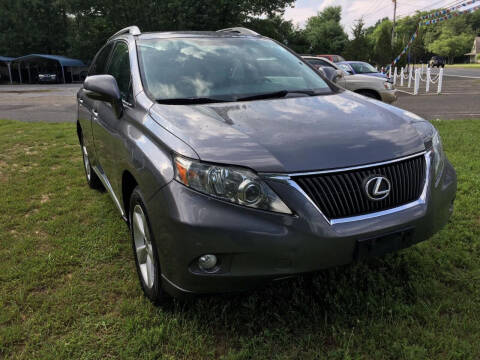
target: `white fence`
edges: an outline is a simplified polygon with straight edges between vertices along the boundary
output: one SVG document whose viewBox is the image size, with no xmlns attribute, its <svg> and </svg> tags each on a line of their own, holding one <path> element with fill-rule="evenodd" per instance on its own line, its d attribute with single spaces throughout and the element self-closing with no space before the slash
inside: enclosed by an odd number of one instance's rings
<svg viewBox="0 0 480 360">
<path fill-rule="evenodd" d="M 442 68 L 437 72 L 433 74 L 432 68 L 423 66 L 419 68 L 415 68 L 411 65 L 405 68 L 401 67 L 399 74 L 396 66 L 392 72 L 391 67 L 389 71 L 390 78 L 394 77 L 393 78 L 393 84 L 396 85 L 399 80 L 401 88 L 402 86 L 403 88 L 405 80 L 407 83 L 407 87 L 411 89 L 413 81 L 413 94 L 416 95 L 419 93 L 421 83 L 425 83 L 425 92 L 429 94 L 431 85 L 437 85 L 437 94 L 440 94 L 442 90 L 444 69 Z"/>
</svg>

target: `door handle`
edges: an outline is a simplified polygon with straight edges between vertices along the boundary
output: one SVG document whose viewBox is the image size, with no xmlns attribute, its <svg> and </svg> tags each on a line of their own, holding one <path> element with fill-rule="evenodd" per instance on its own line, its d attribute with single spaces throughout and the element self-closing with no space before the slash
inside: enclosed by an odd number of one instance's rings
<svg viewBox="0 0 480 360">
<path fill-rule="evenodd" d="M 99 113 L 95 110 L 92 110 L 92 113 L 94 117 L 98 117 Z"/>
</svg>

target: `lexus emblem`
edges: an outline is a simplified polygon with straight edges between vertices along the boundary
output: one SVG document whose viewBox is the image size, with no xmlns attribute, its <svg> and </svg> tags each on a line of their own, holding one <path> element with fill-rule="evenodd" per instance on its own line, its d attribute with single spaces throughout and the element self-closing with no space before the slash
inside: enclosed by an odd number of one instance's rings
<svg viewBox="0 0 480 360">
<path fill-rule="evenodd" d="M 365 191 L 368 197 L 372 200 L 376 200 L 376 201 L 384 199 L 389 195 L 391 190 L 391 186 L 390 182 L 386 177 L 382 176 L 375 176 L 368 179 L 365 184 Z"/>
</svg>

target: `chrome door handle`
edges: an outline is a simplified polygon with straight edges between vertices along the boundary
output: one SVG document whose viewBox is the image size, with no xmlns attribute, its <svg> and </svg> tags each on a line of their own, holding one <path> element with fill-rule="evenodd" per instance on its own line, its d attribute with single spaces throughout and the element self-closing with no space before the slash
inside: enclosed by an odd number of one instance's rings
<svg viewBox="0 0 480 360">
<path fill-rule="evenodd" d="M 98 117 L 99 113 L 97 111 L 93 110 L 92 111 L 93 116 Z"/>
</svg>

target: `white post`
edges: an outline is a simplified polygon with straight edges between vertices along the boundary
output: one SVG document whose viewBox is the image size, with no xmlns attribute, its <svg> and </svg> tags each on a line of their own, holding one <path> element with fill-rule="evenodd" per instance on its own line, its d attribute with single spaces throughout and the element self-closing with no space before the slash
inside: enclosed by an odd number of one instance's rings
<svg viewBox="0 0 480 360">
<path fill-rule="evenodd" d="M 9 75 L 10 83 L 11 84 L 13 83 L 11 69 L 11 63 L 9 62 L 7 62 L 8 71 Z"/>
<path fill-rule="evenodd" d="M 396 66 L 394 70 L 393 85 L 396 85 L 397 77 L 397 68 Z"/>
<path fill-rule="evenodd" d="M 21 67 L 21 62 L 19 62 L 18 65 L 18 70 L 20 82 L 20 84 L 22 84 L 22 80 Z"/>
<path fill-rule="evenodd" d="M 392 66 L 390 66 L 389 69 L 389 78 L 393 77 L 392 76 Z"/>
<path fill-rule="evenodd" d="M 443 75 L 444 69 L 442 68 L 440 68 L 439 76 L 438 81 L 438 85 L 437 94 L 440 94 L 442 90 L 443 80 Z"/>
<path fill-rule="evenodd" d="M 431 69 L 427 67 L 426 74 L 426 93 L 428 93 L 430 89 L 431 74 L 430 70 Z"/>
<path fill-rule="evenodd" d="M 400 86 L 403 86 L 404 84 L 404 69 L 405 68 L 401 67 L 400 78 Z"/>
<path fill-rule="evenodd" d="M 411 86 L 412 74 L 412 67 L 409 67 L 408 83 L 408 88 L 412 87 Z"/>
<path fill-rule="evenodd" d="M 419 90 L 420 80 L 420 69 L 416 69 L 415 72 L 414 90 L 414 95 L 417 95 Z"/>
</svg>

